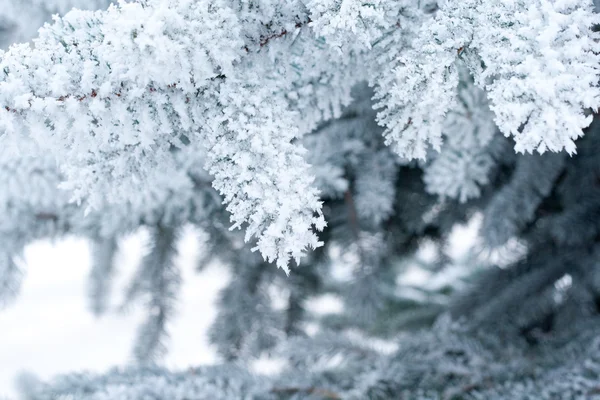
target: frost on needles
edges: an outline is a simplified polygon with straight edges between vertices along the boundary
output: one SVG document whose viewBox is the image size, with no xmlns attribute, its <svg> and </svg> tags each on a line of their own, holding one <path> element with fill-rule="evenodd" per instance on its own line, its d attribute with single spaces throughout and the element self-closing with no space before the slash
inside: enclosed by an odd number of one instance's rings
<svg viewBox="0 0 600 400">
<path fill-rule="evenodd" d="M 65 176 L 64 187 L 72 190 L 73 198 L 93 208 L 121 202 L 145 202 L 139 191 L 173 167 L 169 149 L 199 142 L 207 152 L 206 168 L 215 178 L 213 185 L 223 195 L 235 227 L 246 224 L 247 240 L 255 236 L 262 255 L 287 270 L 290 257 L 299 261 L 305 249 L 320 246 L 315 232 L 324 228 L 318 197 L 298 140 L 305 132 L 297 127 L 303 111 L 296 109 L 291 91 L 310 96 L 304 74 L 343 74 L 343 65 L 364 64 L 364 71 L 355 71 L 376 86 L 380 122 L 387 128 L 383 134 L 399 156 L 425 158 L 428 143 L 439 150 L 442 142 L 443 121 L 457 100 L 459 64 L 465 63 L 479 87 L 487 92 L 496 121 L 503 134 L 515 136 L 517 151 L 575 151 L 574 141 L 591 120 L 584 110 L 598 107 L 598 73 L 595 34 L 590 30 L 596 19 L 590 8 L 573 1 L 505 2 L 443 2 L 435 16 L 416 26 L 423 14 L 403 1 L 363 5 L 353 2 L 310 2 L 278 6 L 266 2 L 253 9 L 229 1 L 148 1 L 112 5 L 106 12 L 74 11 L 43 28 L 32 49 L 28 44 L 16 45 L 1 55 L 0 122 L 6 142 L 27 136 L 56 158 Z M 300 35 L 323 41 L 340 60 L 329 65 L 309 65 L 292 73 L 279 65 L 288 58 L 279 42 Z M 275 24 L 264 25 L 265 10 L 279 16 Z M 394 44 L 385 46 L 380 41 L 390 35 Z"/>
<path fill-rule="evenodd" d="M 128 289 L 124 306 L 142 302 L 148 311 L 133 350 L 138 367 L 113 370 L 103 375 L 71 374 L 47 384 L 24 379 L 24 393 L 32 399 L 79 398 L 229 399 L 233 398 L 466 399 L 589 398 L 598 392 L 600 353 L 597 339 L 600 284 L 597 269 L 600 205 L 598 147 L 598 17 L 589 1 L 559 0 L 374 1 L 342 0 L 281 1 L 275 0 L 140 0 L 109 5 L 107 0 L 7 0 L 0 12 L 0 47 L 39 36 L 30 44 L 14 44 L 0 56 L 0 308 L 13 301 L 23 274 L 18 256 L 32 240 L 71 234 L 91 239 L 93 264 L 89 279 L 90 309 L 97 315 L 109 312 L 111 278 L 118 272 L 116 252 L 121 238 L 143 226 L 150 232 L 149 253 L 141 261 Z M 234 273 L 220 296 L 210 339 L 227 364 L 178 373 L 152 366 L 162 356 L 182 277 L 174 262 L 181 228 L 188 223 L 207 235 L 198 270 L 215 261 Z M 455 224 L 480 219 L 481 248 L 494 254 L 494 261 L 482 261 L 480 252 L 457 260 L 446 250 Z M 287 364 L 276 377 L 258 377 L 236 364 L 266 354 L 277 355 Z M 321 316 L 312 313 L 307 301 L 325 293 L 343 302 L 343 312 Z M 406 286 L 401 279 L 413 267 L 430 278 L 420 288 Z M 72 11 L 34 33 L 41 22 L 76 7 L 104 11 Z M 386 352 L 373 345 L 373 339 L 393 340 L 396 347 Z M 420 252 L 429 245 L 436 257 L 423 258 Z M 287 278 L 269 263 L 274 262 L 290 274 Z M 333 273 L 342 264 L 346 277 Z M 292 259 L 303 265 L 290 270 Z"/>
<path fill-rule="evenodd" d="M 298 135 L 293 111 L 287 108 L 284 88 L 275 77 L 255 82 L 250 74 L 253 57 L 246 57 L 238 18 L 226 4 L 185 1 L 122 4 L 105 12 L 73 12 L 42 30 L 33 52 L 28 44 L 14 46 L 2 56 L 2 128 L 9 141 L 13 135 L 30 137 L 56 157 L 66 177 L 63 187 L 72 189 L 75 200 L 84 201 L 92 208 L 124 201 L 145 202 L 136 189 L 151 184 L 155 174 L 166 174 L 173 166 L 169 148 L 191 142 L 203 144 L 207 155 L 206 168 L 215 178 L 214 184 L 227 202 L 235 226 L 247 223 L 247 237 L 258 236 L 257 247 L 266 258 L 286 269 L 291 256 L 298 260 L 306 247 L 316 248 L 319 243 L 311 228 L 322 229 L 324 222 L 319 210 L 320 204 L 299 146 L 291 143 Z"/>
<path fill-rule="evenodd" d="M 359 1 L 355 0 L 139 0 L 108 5 L 106 0 L 8 0 L 0 15 L 0 93 L 0 307 L 13 300 L 22 276 L 18 255 L 33 240 L 70 234 L 87 237 L 95 244 L 89 285 L 90 307 L 96 315 L 106 312 L 118 245 L 123 236 L 143 226 L 150 231 L 149 255 L 141 260 L 125 303 L 145 302 L 149 316 L 140 329 L 134 353 L 140 369 L 115 370 L 101 376 L 71 375 L 50 385 L 27 385 L 31 397 L 136 398 L 147 392 L 158 398 L 286 398 L 393 398 L 405 394 L 421 400 L 467 394 L 473 398 L 524 398 L 543 389 L 546 399 L 566 388 L 574 393 L 593 391 L 599 351 L 581 352 L 579 345 L 595 345 L 591 337 L 597 277 L 593 271 L 598 231 L 598 125 L 591 124 L 599 106 L 599 19 L 590 1 L 570 0 Z M 230 364 L 181 375 L 149 366 L 162 354 L 181 279 L 174 260 L 180 230 L 190 223 L 208 236 L 199 269 L 216 260 L 235 272 L 220 298 L 218 316 L 209 336 L 225 360 L 234 362 L 267 353 L 282 355 L 293 367 L 274 379 L 258 378 Z M 500 258 L 494 269 L 474 255 L 453 261 L 445 250 L 454 225 L 480 218 L 482 247 Z M 346 313 L 321 319 L 307 310 L 307 299 L 325 293 L 342 298 Z M 431 328 L 426 334 L 407 334 L 390 356 L 375 349 L 363 338 L 393 336 L 414 326 Z M 418 264 L 433 278 L 419 292 L 398 283 L 400 272 Z M 544 344 L 559 351 L 540 350 L 533 359 L 549 367 L 535 370 L 522 342 Z M 284 288 L 285 307 L 274 309 L 269 295 L 276 286 Z M 437 249 L 437 259 L 420 260 L 419 250 L 428 243 Z M 331 270 L 340 263 L 350 270 L 348 280 L 338 280 Z M 548 340 L 543 317 L 550 315 L 558 333 Z M 63 13 L 34 34 L 33 25 Z M 290 275 L 286 281 L 270 266 L 273 262 Z M 579 379 L 577 388 L 563 378 L 565 371 Z M 311 337 L 305 328 L 311 322 L 321 329 Z M 437 270 L 450 267 L 454 282 Z M 98 11 L 67 11 L 76 6 Z M 500 339 L 510 337 L 508 351 Z M 557 367 L 560 356 L 570 361 Z"/>
</svg>

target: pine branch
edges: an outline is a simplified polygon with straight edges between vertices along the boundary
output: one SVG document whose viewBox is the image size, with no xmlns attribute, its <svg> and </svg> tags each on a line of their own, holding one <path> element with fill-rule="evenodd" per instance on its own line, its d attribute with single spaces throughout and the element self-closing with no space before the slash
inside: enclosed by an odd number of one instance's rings
<svg viewBox="0 0 600 400">
<path fill-rule="evenodd" d="M 114 273 L 114 267 L 115 258 L 118 248 L 117 241 L 115 237 L 109 238 L 101 238 L 95 239 L 92 243 L 92 265 L 89 278 L 89 295 L 90 307 L 93 313 L 97 316 L 103 315 L 107 308 L 110 294 L 110 286 Z"/>
<path fill-rule="evenodd" d="M 299 387 L 282 387 L 280 388 L 275 388 L 271 389 L 271 393 L 279 395 L 284 395 L 289 396 L 301 394 L 318 396 L 324 399 L 335 400 L 343 399 L 338 394 L 330 390 L 316 387 L 301 388 Z"/>
<path fill-rule="evenodd" d="M 138 329 L 138 335 L 134 349 L 134 354 L 137 361 L 143 365 L 151 363 L 162 356 L 166 352 L 163 342 L 167 334 L 166 324 L 174 312 L 174 303 L 177 297 L 181 281 L 180 272 L 174 264 L 176 253 L 176 243 L 178 235 L 176 228 L 158 226 L 153 230 L 151 240 L 151 250 L 143 259 L 127 294 L 127 301 L 131 302 L 140 297 L 146 301 L 147 317 L 143 324 Z"/>
</svg>

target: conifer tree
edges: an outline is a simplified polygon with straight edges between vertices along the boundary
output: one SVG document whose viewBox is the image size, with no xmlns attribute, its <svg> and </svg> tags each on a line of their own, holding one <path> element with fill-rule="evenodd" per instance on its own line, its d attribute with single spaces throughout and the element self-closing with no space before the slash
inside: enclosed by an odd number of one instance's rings
<svg viewBox="0 0 600 400">
<path fill-rule="evenodd" d="M 105 313 L 120 239 L 141 227 L 151 232 L 150 247 L 126 293 L 127 302 L 144 302 L 148 315 L 132 348 L 137 363 L 98 375 L 75 372 L 45 383 L 26 375 L 20 381 L 26 399 L 409 399 L 600 399 L 600 349 L 596 336 L 600 326 L 600 187 L 599 52 L 598 18 L 591 0 L 375 0 L 367 3 L 354 0 L 135 0 L 108 5 L 107 0 L 9 0 L 0 11 L 0 197 L 0 306 L 15 301 L 22 273 L 18 255 L 33 240 L 75 234 L 93 242 L 89 288 L 91 313 Z M 232 279 L 222 291 L 210 338 L 222 357 L 222 364 L 180 372 L 160 367 L 161 355 L 168 351 L 167 322 L 174 312 L 181 276 L 174 263 L 180 230 L 190 224 L 208 237 L 197 269 L 213 262 L 231 271 Z M 456 225 L 480 221 L 479 241 L 466 255 L 452 255 L 450 240 Z M 283 363 L 278 375 L 266 377 L 252 372 L 249 361 L 261 356 L 275 357 Z M 341 312 L 322 315 L 312 311 L 308 302 L 327 294 L 342 303 Z M 429 278 L 421 285 L 408 285 L 406 275 L 416 269 Z M 35 32 L 54 12 L 59 15 Z"/>
</svg>

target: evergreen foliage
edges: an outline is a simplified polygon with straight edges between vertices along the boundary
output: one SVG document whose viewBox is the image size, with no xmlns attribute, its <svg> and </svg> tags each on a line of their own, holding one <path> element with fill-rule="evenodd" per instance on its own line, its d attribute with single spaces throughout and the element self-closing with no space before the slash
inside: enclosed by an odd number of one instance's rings
<svg viewBox="0 0 600 400">
<path fill-rule="evenodd" d="M 79 399 L 585 399 L 600 398 L 600 246 L 600 117 L 599 17 L 590 0 L 375 0 L 367 3 L 355 0 L 136 0 L 109 5 L 107 0 L 6 0 L 0 20 L 0 104 L 0 307 L 14 300 L 23 272 L 18 257 L 24 246 L 37 239 L 79 235 L 93 242 L 89 290 L 92 313 L 112 312 L 108 306 L 120 239 L 141 227 L 150 232 L 149 248 L 127 290 L 125 305 L 141 301 L 148 311 L 133 348 L 135 364 L 101 374 L 73 373 L 45 383 L 24 375 L 20 382 L 24 399 Z M 170 372 L 158 365 L 167 348 L 168 322 L 175 311 L 181 276 L 175 264 L 179 232 L 190 224 L 207 237 L 197 269 L 214 262 L 231 271 L 231 279 L 219 298 L 218 313 L 209 335 L 222 358 L 222 365 Z M 456 226 L 480 221 L 478 243 L 460 257 L 451 250 Z M 251 362 L 261 356 L 280 360 L 282 368 L 274 377 L 252 373 Z M 340 312 L 318 313 L 309 304 L 326 296 L 341 303 Z M 415 271 L 428 278 L 420 284 L 407 283 Z M 66 14 L 33 33 L 53 13 Z"/>
</svg>

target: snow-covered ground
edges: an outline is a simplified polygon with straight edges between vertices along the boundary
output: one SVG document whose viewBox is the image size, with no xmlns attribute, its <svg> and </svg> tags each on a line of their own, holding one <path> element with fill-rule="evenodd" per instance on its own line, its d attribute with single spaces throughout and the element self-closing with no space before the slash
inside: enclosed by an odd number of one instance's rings
<svg viewBox="0 0 600 400">
<path fill-rule="evenodd" d="M 26 275 L 21 292 L 15 303 L 0 312 L 0 397 L 17 398 L 14 382 L 16 376 L 23 371 L 31 372 L 43 379 L 67 372 L 86 370 L 99 372 L 116 365 L 124 365 L 129 361 L 136 328 L 143 314 L 139 309 L 126 314 L 111 312 L 100 318 L 96 318 L 88 311 L 86 294 L 89 265 L 89 249 L 86 241 L 70 238 L 55 243 L 41 242 L 30 245 L 25 252 Z M 212 266 L 200 273 L 193 272 L 198 245 L 192 232 L 188 232 L 180 245 L 180 256 L 178 261 L 183 273 L 183 285 L 177 314 L 170 325 L 171 338 L 169 342 L 169 352 L 165 360 L 166 366 L 179 369 L 215 361 L 215 352 L 210 348 L 205 334 L 215 315 L 214 302 L 219 291 L 227 281 L 227 274 L 217 266 Z M 113 295 L 115 309 L 122 297 L 123 288 L 139 260 L 143 246 L 143 235 L 135 235 L 123 244 L 117 266 L 119 270 Z"/>
</svg>

